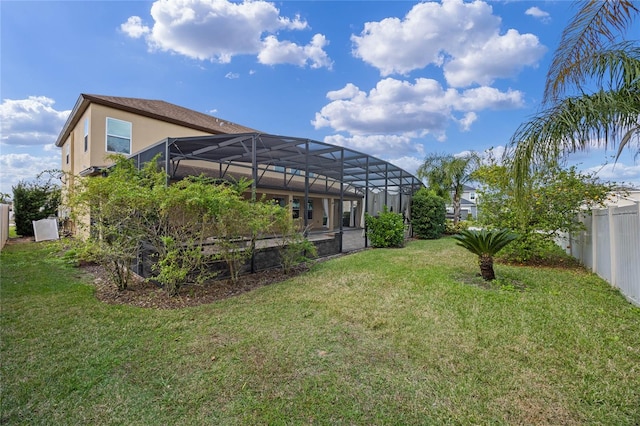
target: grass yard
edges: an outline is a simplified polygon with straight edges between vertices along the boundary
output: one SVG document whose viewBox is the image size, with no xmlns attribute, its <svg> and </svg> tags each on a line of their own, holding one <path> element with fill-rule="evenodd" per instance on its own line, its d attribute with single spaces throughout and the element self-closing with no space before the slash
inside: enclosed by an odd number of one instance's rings
<svg viewBox="0 0 640 426">
<path fill-rule="evenodd" d="M 99 303 L 88 276 L 58 260 L 56 243 L 10 244 L 1 253 L 1 424 L 104 425 L 108 424 L 253 425 L 303 424 L 360 425 L 489 424 L 581 424 L 636 425 L 640 423 L 640 312 L 601 279 L 582 270 L 496 266 L 499 283 L 490 289 L 479 286 L 475 257 L 449 239 L 411 242 L 405 249 L 370 250 L 316 264 L 309 273 L 238 296 L 207 305 L 173 310 L 157 310 Z"/>
</svg>

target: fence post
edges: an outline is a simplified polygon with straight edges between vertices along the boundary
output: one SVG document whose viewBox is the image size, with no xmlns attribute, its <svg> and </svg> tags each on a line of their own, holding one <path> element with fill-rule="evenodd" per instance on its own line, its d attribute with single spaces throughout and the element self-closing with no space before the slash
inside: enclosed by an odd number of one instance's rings
<svg viewBox="0 0 640 426">
<path fill-rule="evenodd" d="M 592 228 L 591 232 L 592 240 L 592 272 L 597 273 L 597 256 L 598 252 L 597 247 L 597 226 L 596 219 L 595 210 L 591 209 L 592 224 Z"/>
<path fill-rule="evenodd" d="M 608 217 L 609 229 L 610 251 L 610 256 L 609 258 L 611 274 L 611 285 L 617 288 L 618 287 L 617 283 L 616 270 L 617 266 L 616 253 L 616 245 L 617 243 L 615 233 L 615 225 L 613 211 L 613 206 L 608 206 Z"/>
</svg>

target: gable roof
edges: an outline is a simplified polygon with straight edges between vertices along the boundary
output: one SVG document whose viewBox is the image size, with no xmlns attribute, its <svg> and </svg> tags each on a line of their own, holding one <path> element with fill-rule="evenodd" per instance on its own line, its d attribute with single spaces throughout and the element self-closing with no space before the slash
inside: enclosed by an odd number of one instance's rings
<svg viewBox="0 0 640 426">
<path fill-rule="evenodd" d="M 101 95 L 81 94 L 61 131 L 56 142 L 56 147 L 61 147 L 88 107 L 92 103 L 106 106 L 189 128 L 215 134 L 227 134 L 256 132 L 256 130 L 231 122 L 160 100 L 153 100 L 137 98 L 118 97 Z"/>
</svg>

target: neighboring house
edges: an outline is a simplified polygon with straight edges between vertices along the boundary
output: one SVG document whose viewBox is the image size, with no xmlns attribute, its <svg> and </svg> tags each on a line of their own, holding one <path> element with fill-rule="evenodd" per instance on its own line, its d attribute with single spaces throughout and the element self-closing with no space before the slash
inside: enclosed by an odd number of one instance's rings
<svg viewBox="0 0 640 426">
<path fill-rule="evenodd" d="M 237 179 L 244 176 L 255 182 L 247 196 L 265 197 L 290 208 L 293 218 L 299 218 L 307 228 L 318 230 L 342 230 L 341 217 L 346 204 L 355 219 L 363 217 L 365 211 L 369 213 L 366 201 L 371 201 L 371 194 L 390 193 L 382 198 L 388 203 L 396 203 L 394 211 L 406 210 L 411 196 L 422 184 L 416 177 L 392 164 L 368 155 L 345 148 L 307 139 L 264 134 L 254 129 L 159 100 L 81 94 L 56 142 L 56 146 L 62 148 L 62 169 L 68 177 L 67 185 L 79 177 L 98 176 L 110 166 L 108 154 L 121 154 L 134 158 L 138 164 L 148 161 L 158 153 L 171 183 L 187 176 L 204 174 L 218 179 Z M 361 221 L 353 219 L 350 223 L 361 227 Z"/>
<path fill-rule="evenodd" d="M 467 220 L 471 214 L 472 219 L 477 219 L 477 196 L 476 188 L 465 184 L 463 190 L 461 198 L 461 203 L 460 207 L 461 215 L 460 220 Z M 453 206 L 450 201 L 446 206 L 446 214 L 447 218 L 452 219 L 454 212 Z M 451 197 L 453 200 L 453 193 Z"/>
</svg>

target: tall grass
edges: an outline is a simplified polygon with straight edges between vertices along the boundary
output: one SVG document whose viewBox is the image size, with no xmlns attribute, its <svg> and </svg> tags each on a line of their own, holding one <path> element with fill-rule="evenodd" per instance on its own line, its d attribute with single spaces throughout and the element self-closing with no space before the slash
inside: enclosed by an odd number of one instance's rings
<svg viewBox="0 0 640 426">
<path fill-rule="evenodd" d="M 370 250 L 316 264 L 308 274 L 229 299 L 200 307 L 164 311 L 103 304 L 95 299 L 89 277 L 59 261 L 56 244 L 13 244 L 1 251 L 1 423 L 18 424 L 439 424 L 637 424 L 640 420 L 640 311 L 602 280 L 580 269 L 531 268 L 496 265 L 497 281 L 509 284 L 488 289 L 476 284 L 477 259 L 449 239 L 413 242 L 403 249 Z"/>
</svg>

